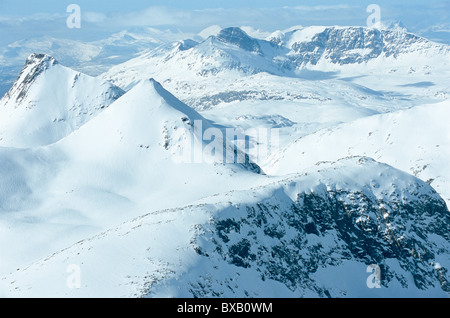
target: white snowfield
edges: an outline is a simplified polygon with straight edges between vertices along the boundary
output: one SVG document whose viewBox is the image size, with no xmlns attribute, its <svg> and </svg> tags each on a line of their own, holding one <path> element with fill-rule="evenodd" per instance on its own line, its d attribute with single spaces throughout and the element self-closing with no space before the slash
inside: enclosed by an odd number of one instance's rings
<svg viewBox="0 0 450 318">
<path fill-rule="evenodd" d="M 450 290 L 450 214 L 447 207 L 450 202 L 450 133 L 447 123 L 450 113 L 448 78 L 450 73 L 450 48 L 399 30 L 335 27 L 294 28 L 274 33 L 265 39 L 255 39 L 240 29 L 212 27 L 201 34 L 203 42 L 189 40 L 162 45 L 95 78 L 68 69 L 46 54 L 30 55 L 23 70 L 8 94 L 0 100 L 0 297 L 448 297 Z M 227 128 L 249 129 L 258 128 L 279 132 L 279 147 L 261 159 L 224 164 L 216 151 L 243 159 L 245 149 L 234 149 L 233 139 L 223 135 Z M 248 141 L 254 147 L 266 147 L 269 140 Z M 378 268 L 382 276 L 373 279 L 372 268 Z M 219 145 L 212 154 L 211 145 Z"/>
</svg>

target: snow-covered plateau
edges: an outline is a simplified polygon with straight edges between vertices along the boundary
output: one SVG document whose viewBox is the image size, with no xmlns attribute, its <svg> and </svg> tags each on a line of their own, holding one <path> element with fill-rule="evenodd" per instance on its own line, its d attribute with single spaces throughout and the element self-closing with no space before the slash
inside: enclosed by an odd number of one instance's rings
<svg viewBox="0 0 450 318">
<path fill-rule="evenodd" d="M 192 39 L 172 42 L 123 32 L 101 42 L 74 45 L 79 53 L 58 50 L 69 60 L 70 69 L 51 56 L 55 39 L 42 42 L 42 51 L 28 56 L 15 82 L 9 85 L 9 76 L 0 85 L 9 88 L 0 101 L 0 297 L 443 297 L 450 296 L 450 127 L 450 47 L 407 32 L 403 28 L 327 27 L 296 27 L 253 38 L 241 28 L 208 28 Z M 6 49 L 19 58 L 30 43 L 15 42 Z"/>
</svg>

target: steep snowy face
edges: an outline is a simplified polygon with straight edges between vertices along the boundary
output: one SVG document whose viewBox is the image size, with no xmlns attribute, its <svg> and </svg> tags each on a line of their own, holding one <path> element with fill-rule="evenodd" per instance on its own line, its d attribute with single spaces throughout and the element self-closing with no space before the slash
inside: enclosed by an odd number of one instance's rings
<svg viewBox="0 0 450 318">
<path fill-rule="evenodd" d="M 378 29 L 354 28 L 341 29 L 327 28 L 322 32 L 315 35 L 310 41 L 294 43 L 292 46 L 293 56 L 293 62 L 300 66 L 305 65 L 309 63 L 315 65 L 324 57 L 330 62 L 336 64 L 349 64 L 366 62 L 371 59 L 376 58 L 383 52 L 383 43 L 382 34 Z"/>
<path fill-rule="evenodd" d="M 80 127 L 108 106 L 124 93 L 121 89 L 111 84 L 72 70 L 61 65 L 52 57 L 44 54 L 32 54 L 27 60 L 19 77 L 9 91 L 0 101 L 0 146 L 15 147 L 33 147 L 51 144 L 61 139 Z"/>
<path fill-rule="evenodd" d="M 207 198 L 187 207 L 149 213 L 62 250 L 25 268 L 21 268 L 5 278 L 2 292 L 9 295 L 33 296 L 122 297 L 376 297 L 382 296 L 405 297 L 445 297 L 450 288 L 447 276 L 449 264 L 450 241 L 449 232 L 450 222 L 449 213 L 444 202 L 428 184 L 391 167 L 363 157 L 353 157 L 330 163 L 324 163 L 284 180 L 244 191 L 236 191 Z M 68 289 L 65 284 L 69 264 L 82 264 L 83 289 Z M 378 267 L 378 279 L 369 280 L 370 272 Z"/>
</svg>

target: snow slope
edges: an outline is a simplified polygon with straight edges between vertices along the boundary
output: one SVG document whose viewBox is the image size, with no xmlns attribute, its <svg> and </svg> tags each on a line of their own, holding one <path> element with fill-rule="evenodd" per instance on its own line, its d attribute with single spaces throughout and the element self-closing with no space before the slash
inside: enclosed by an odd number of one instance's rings
<svg viewBox="0 0 450 318">
<path fill-rule="evenodd" d="M 94 117 L 103 109 L 107 107 L 124 93 L 121 89 L 107 82 L 74 71 L 61 65 L 52 56 L 33 54 L 27 60 L 21 74 L 7 94 L 0 101 L 0 146 L 9 147 L 32 147 L 45 145 L 53 143 L 61 139 L 80 127 Z"/>
<path fill-rule="evenodd" d="M 277 32 L 265 40 L 254 39 L 239 28 L 214 29 L 213 35 L 198 43 L 194 41 L 182 41 L 162 46 L 136 58 L 112 68 L 100 77 L 128 90 L 143 78 L 154 77 L 178 98 L 218 124 L 242 128 L 255 127 L 275 128 L 280 129 L 280 145 L 284 147 L 301 137 L 319 130 L 378 113 L 386 113 L 419 105 L 440 102 L 450 97 L 447 80 L 450 75 L 449 46 L 435 43 L 398 29 L 387 29 L 383 30 L 349 27 L 309 27 Z"/>
<path fill-rule="evenodd" d="M 298 172 L 322 161 L 334 161 L 340 158 L 357 155 L 368 156 L 414 175 L 429 183 L 441 194 L 448 204 L 450 204 L 450 165 L 448 159 L 450 155 L 450 134 L 446 118 L 450 117 L 450 100 L 436 104 L 417 106 L 411 109 L 367 117 L 331 128 L 300 138 L 272 157 L 267 164 L 261 166 L 268 173 L 283 175 Z"/>
<path fill-rule="evenodd" d="M 243 189 L 268 181 L 268 177 L 261 175 L 258 167 L 250 162 L 245 163 L 225 164 L 215 157 L 209 158 L 207 153 L 197 164 L 183 158 L 182 154 L 201 153 L 205 145 L 201 138 L 203 131 L 195 129 L 194 120 L 200 120 L 205 130 L 210 124 L 196 112 L 179 101 L 153 80 L 146 80 L 124 95 L 90 121 L 67 137 L 52 145 L 30 149 L 0 148 L 2 163 L 0 186 L 2 241 L 14 238 L 15 244 L 1 248 L 1 259 L 8 260 L 0 264 L 1 273 L 45 255 L 88 236 L 142 214 L 146 211 L 184 206 L 204 197 L 235 189 Z M 18 233 L 27 233 L 24 237 Z"/>
<path fill-rule="evenodd" d="M 132 32 L 124 31 L 113 34 L 103 39 L 94 41 L 83 41 L 45 36 L 28 38 L 14 42 L 0 48 L 0 65 L 9 66 L 14 66 L 21 62 L 34 52 L 43 52 L 54 57 L 66 66 L 71 67 L 90 75 L 95 76 L 106 71 L 113 65 L 124 62 L 147 50 L 155 47 L 171 39 L 170 35 L 154 29 L 146 29 L 137 34 Z"/>
<path fill-rule="evenodd" d="M 410 92 L 405 85 L 429 82 L 433 92 L 427 92 L 426 96 L 436 98 L 436 94 L 448 94 L 448 86 L 442 86 L 443 80 L 450 72 L 450 46 L 435 43 L 402 30 L 394 29 L 381 30 L 368 28 L 344 27 L 310 27 L 283 32 L 279 31 L 265 40 L 254 39 L 239 28 L 227 28 L 199 43 L 189 41 L 189 46 L 179 42 L 163 46 L 122 64 L 113 67 L 101 77 L 127 90 L 144 78 L 153 77 L 162 83 L 179 98 L 197 109 L 207 108 L 198 100 L 194 103 L 188 100 L 188 96 L 200 99 L 219 94 L 234 93 L 229 87 L 237 79 L 245 79 L 259 73 L 267 73 L 274 76 L 265 78 L 265 82 L 276 84 L 280 77 L 321 80 L 344 79 L 342 86 L 347 85 L 354 89 L 349 83 L 354 82 L 363 87 L 374 82 L 379 85 L 387 83 L 377 77 L 397 78 L 400 95 Z M 388 94 L 392 88 L 385 86 L 380 92 L 395 98 L 396 94 Z M 287 97 L 281 92 L 275 95 L 280 101 Z M 376 76 L 367 83 L 368 74 Z M 254 94 L 253 100 L 259 100 L 258 94 Z M 254 84 L 257 88 L 263 81 Z M 211 89 L 212 93 L 206 93 L 205 90 Z M 302 85 L 301 81 L 297 81 L 296 85 Z M 215 82 L 223 84 L 214 86 Z M 308 88 L 309 94 L 314 91 Z M 288 87 L 289 92 L 294 88 Z"/>
<path fill-rule="evenodd" d="M 18 270 L 2 279 L 3 288 L 0 292 L 10 296 L 29 297 L 288 297 L 445 297 L 450 288 L 446 276 L 450 244 L 447 230 L 450 223 L 449 214 L 444 202 L 429 185 L 409 175 L 368 158 L 354 157 L 314 167 L 305 172 L 271 184 L 244 191 L 235 191 L 209 198 L 183 208 L 157 211 L 146 214 L 61 250 L 46 258 Z M 378 264 L 383 270 L 380 289 L 369 289 L 366 284 L 369 275 L 366 270 L 369 264 Z M 72 288 L 74 276 L 79 288 Z"/>
</svg>

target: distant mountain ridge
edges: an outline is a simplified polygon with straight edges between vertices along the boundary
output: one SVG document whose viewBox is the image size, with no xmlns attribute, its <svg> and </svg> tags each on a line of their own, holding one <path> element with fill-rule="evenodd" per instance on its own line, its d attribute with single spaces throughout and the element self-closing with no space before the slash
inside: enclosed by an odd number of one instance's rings
<svg viewBox="0 0 450 318">
<path fill-rule="evenodd" d="M 450 47 L 446 45 L 434 43 L 424 38 L 399 29 L 383 29 L 360 27 L 327 27 L 310 37 L 311 38 L 295 39 L 297 33 L 309 33 L 308 28 L 302 30 L 292 31 L 287 34 L 279 33 L 268 38 L 272 43 L 282 46 L 288 45 L 291 50 L 290 54 L 293 64 L 299 67 L 305 66 L 309 64 L 316 65 L 322 59 L 334 64 L 344 65 L 349 64 L 360 64 L 381 57 L 392 57 L 396 58 L 404 54 L 418 52 L 426 55 L 430 51 L 435 54 L 450 55 Z"/>
<path fill-rule="evenodd" d="M 251 37 L 241 29 L 236 27 L 222 29 L 219 33 L 199 43 L 191 42 L 188 48 L 180 49 L 183 45 L 164 46 L 168 49 L 157 49 L 121 65 L 113 67 L 105 76 L 110 76 L 113 80 L 118 70 L 140 61 L 154 64 L 154 71 L 158 70 L 158 61 L 164 60 L 165 64 L 173 62 L 177 64 L 179 59 L 193 59 L 187 70 L 199 76 L 207 76 L 231 70 L 236 70 L 249 74 L 264 72 L 284 76 L 295 76 L 296 71 L 309 66 L 316 66 L 320 63 L 327 63 L 341 66 L 366 63 L 381 58 L 386 59 L 385 63 L 396 64 L 402 55 L 417 54 L 425 59 L 437 55 L 450 57 L 450 46 L 436 43 L 399 29 L 387 29 L 379 30 L 375 28 L 359 27 L 309 27 L 284 33 L 279 31 L 270 36 L 265 40 L 256 39 Z M 123 83 L 122 87 L 129 87 L 130 83 Z"/>
<path fill-rule="evenodd" d="M 65 67 L 49 54 L 30 54 L 16 82 L 0 101 L 0 238 L 3 243 L 0 252 L 0 297 L 408 297 L 448 297 L 450 290 L 450 221 L 448 184 L 450 144 L 448 129 L 448 103 L 449 48 L 408 33 L 402 28 L 312 27 L 279 31 L 264 39 L 256 39 L 238 27 L 205 30 L 205 38 L 167 43 L 115 67 L 96 78 Z M 135 39 L 125 32 L 117 37 L 117 46 Z M 74 267 L 80 278 L 78 288 L 70 280 Z M 250 150 L 268 150 L 250 158 Z M 253 130 L 261 135 L 234 135 Z M 376 284 L 368 279 L 379 273 Z"/>
<path fill-rule="evenodd" d="M 200 42 L 190 40 L 166 44 L 122 64 L 114 66 L 107 72 L 101 75 L 101 79 L 108 80 L 127 91 L 141 79 L 155 77 L 185 102 L 184 95 L 196 95 L 197 86 L 203 87 L 203 81 L 213 82 L 209 79 L 218 78 L 227 83 L 229 77 L 246 77 L 261 74 L 268 74 L 285 78 L 305 78 L 305 72 L 314 71 L 318 77 L 331 78 L 338 73 L 358 74 L 363 75 L 372 72 L 387 76 L 393 72 L 410 73 L 417 73 L 425 76 L 443 70 L 450 70 L 450 54 L 450 46 L 433 42 L 400 29 L 378 29 L 363 27 L 309 27 L 282 32 L 275 32 L 265 40 L 252 38 L 240 28 L 233 27 L 222 30 Z"/>
</svg>

